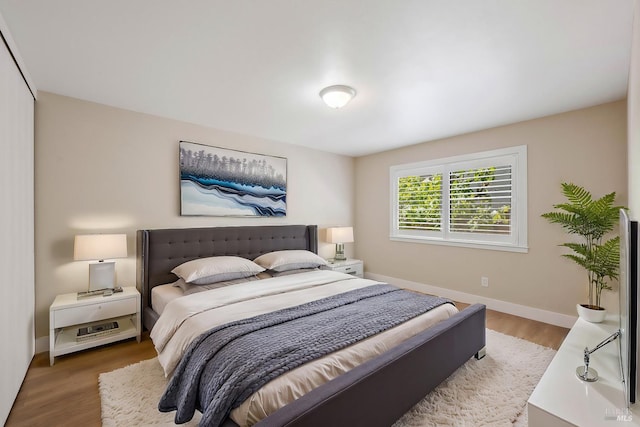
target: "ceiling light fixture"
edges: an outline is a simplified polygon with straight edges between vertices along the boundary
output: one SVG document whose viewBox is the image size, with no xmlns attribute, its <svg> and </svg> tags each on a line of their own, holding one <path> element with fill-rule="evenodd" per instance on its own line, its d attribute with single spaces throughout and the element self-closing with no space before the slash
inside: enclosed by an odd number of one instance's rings
<svg viewBox="0 0 640 427">
<path fill-rule="evenodd" d="M 319 95 L 328 106 L 332 108 L 336 109 L 340 108 L 344 106 L 356 95 L 356 91 L 351 87 L 344 85 L 335 85 L 324 88 L 320 91 Z"/>
</svg>

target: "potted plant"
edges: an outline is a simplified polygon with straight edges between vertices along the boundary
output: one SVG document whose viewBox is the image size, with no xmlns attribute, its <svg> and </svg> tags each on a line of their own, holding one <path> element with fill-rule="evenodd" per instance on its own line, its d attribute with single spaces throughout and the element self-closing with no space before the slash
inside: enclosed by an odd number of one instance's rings
<svg viewBox="0 0 640 427">
<path fill-rule="evenodd" d="M 601 294 L 603 289 L 612 289 L 608 282 L 618 278 L 620 253 L 619 242 L 619 236 L 614 237 L 604 240 L 606 235 L 613 231 L 619 217 L 619 210 L 623 206 L 614 206 L 616 193 L 612 192 L 595 201 L 589 192 L 582 187 L 569 183 L 562 183 L 562 191 L 568 202 L 552 206 L 558 211 L 549 212 L 541 215 L 552 223 L 560 224 L 568 233 L 581 236 L 581 243 L 564 243 L 560 245 L 571 249 L 573 253 L 562 255 L 574 261 L 585 269 L 588 275 L 588 304 L 581 304 L 577 305 L 578 312 L 581 317 L 591 322 L 600 322 L 604 319 L 606 312 L 601 305 Z"/>
</svg>

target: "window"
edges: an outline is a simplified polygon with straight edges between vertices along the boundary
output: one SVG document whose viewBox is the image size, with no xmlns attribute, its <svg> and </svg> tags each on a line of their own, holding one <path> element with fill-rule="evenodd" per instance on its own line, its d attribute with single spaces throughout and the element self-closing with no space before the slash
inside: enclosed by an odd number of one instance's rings
<svg viewBox="0 0 640 427">
<path fill-rule="evenodd" d="M 516 147 L 416 163 L 394 166 L 390 168 L 391 192 L 391 239 L 396 240 L 523 252 L 527 252 L 527 206 L 526 183 L 527 169 L 526 146 Z"/>
</svg>

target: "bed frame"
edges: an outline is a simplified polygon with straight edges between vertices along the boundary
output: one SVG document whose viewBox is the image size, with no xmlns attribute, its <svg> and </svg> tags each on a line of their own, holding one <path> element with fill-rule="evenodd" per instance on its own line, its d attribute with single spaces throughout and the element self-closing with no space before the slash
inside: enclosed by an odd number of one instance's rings
<svg viewBox="0 0 640 427">
<path fill-rule="evenodd" d="M 374 426 L 386 427 L 391 425 L 421 399 L 474 355 L 479 359 L 485 354 L 485 305 L 475 304 L 444 321 L 420 333 L 398 346 L 319 387 L 258 423 L 259 427 L 297 426 L 302 427 L 324 427 L 329 425 Z M 151 290 L 154 286 L 174 282 L 178 278 L 169 271 L 187 261 L 202 257 L 229 255 L 253 259 L 262 254 L 277 250 L 304 249 L 317 253 L 317 225 L 284 225 L 280 226 L 255 226 L 143 230 L 137 231 L 137 287 L 141 291 L 144 326 L 150 330 L 159 316 L 151 307 Z M 238 427 L 233 421 L 227 419 L 223 427 Z"/>
</svg>

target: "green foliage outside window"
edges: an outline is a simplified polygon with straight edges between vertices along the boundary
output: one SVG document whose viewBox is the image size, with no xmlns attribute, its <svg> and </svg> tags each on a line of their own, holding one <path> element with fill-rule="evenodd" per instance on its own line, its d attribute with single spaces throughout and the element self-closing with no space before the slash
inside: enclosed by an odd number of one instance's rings
<svg viewBox="0 0 640 427">
<path fill-rule="evenodd" d="M 441 227 L 442 193 L 442 174 L 436 174 L 427 176 L 408 176 L 400 178 L 398 183 L 399 229 L 420 229 L 434 231 L 439 231 Z"/>
<path fill-rule="evenodd" d="M 477 232 L 493 234 L 509 234 L 511 226 L 511 169 L 491 167 L 457 171 L 451 173 L 449 177 L 449 226 L 451 232 Z M 408 176 L 400 178 L 398 183 L 399 229 L 419 229 L 433 231 L 441 231 L 442 218 L 442 174 L 434 174 L 425 176 Z"/>
</svg>

